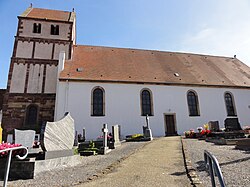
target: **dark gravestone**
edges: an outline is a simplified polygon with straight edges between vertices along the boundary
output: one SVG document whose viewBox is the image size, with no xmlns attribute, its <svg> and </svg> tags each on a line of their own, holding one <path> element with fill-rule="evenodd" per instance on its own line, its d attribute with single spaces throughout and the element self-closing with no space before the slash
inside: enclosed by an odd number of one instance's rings
<svg viewBox="0 0 250 187">
<path fill-rule="evenodd" d="M 226 118 L 224 122 L 225 127 L 226 131 L 235 131 L 242 130 L 242 129 L 238 120 L 238 118 Z"/>
<path fill-rule="evenodd" d="M 242 139 L 237 141 L 236 143 L 236 147 L 234 148 L 247 151 L 250 151 L 250 138 L 245 138 L 247 139 Z"/>
<path fill-rule="evenodd" d="M 82 140 L 85 141 L 86 139 L 86 131 L 84 127 L 82 130 L 83 135 L 82 133 Z"/>
<path fill-rule="evenodd" d="M 208 122 L 209 128 L 209 130 L 213 131 L 211 132 L 216 132 L 220 131 L 219 126 L 219 121 L 210 121 Z"/>
</svg>

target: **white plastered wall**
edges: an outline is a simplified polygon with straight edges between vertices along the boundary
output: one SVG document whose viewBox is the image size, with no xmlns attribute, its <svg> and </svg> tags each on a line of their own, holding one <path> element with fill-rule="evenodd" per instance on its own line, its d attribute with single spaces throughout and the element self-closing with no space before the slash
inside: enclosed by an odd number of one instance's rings
<svg viewBox="0 0 250 187">
<path fill-rule="evenodd" d="M 17 49 L 16 53 L 16 57 L 25 58 L 30 58 L 32 57 L 33 43 L 33 42 L 22 41 L 18 41 Z"/>
<path fill-rule="evenodd" d="M 51 43 L 41 43 L 43 42 L 39 43 L 37 42 L 35 45 L 35 51 L 34 58 L 43 59 L 51 59 L 52 55 L 52 50 L 53 44 Z"/>
<path fill-rule="evenodd" d="M 68 58 L 69 45 L 59 44 L 55 44 L 54 57 L 55 60 L 58 60 L 59 58 L 59 54 L 62 50 L 63 52 L 64 50 L 66 57 L 67 60 Z"/>
<path fill-rule="evenodd" d="M 57 72 L 57 66 L 53 65 L 46 65 L 46 72 L 45 87 L 44 92 L 47 93 L 56 93 L 56 86 L 57 82 L 56 84 L 57 76 L 56 78 Z"/>
<path fill-rule="evenodd" d="M 19 34 L 20 36 L 25 37 L 45 38 L 52 39 L 58 39 L 66 40 L 70 39 L 68 38 L 70 30 L 70 23 L 49 22 L 43 21 L 31 20 L 27 20 L 23 19 L 22 22 L 23 22 L 23 26 L 22 33 Z M 59 25 L 59 35 L 51 35 L 50 32 L 52 23 L 54 25 Z M 41 33 L 33 33 L 33 24 L 36 23 L 41 23 Z"/>
<path fill-rule="evenodd" d="M 13 69 L 13 71 L 11 79 L 10 89 L 10 93 L 24 93 L 24 88 L 26 76 L 27 66 L 27 64 L 21 64 L 23 63 L 17 64 L 15 62 Z"/>
<path fill-rule="evenodd" d="M 43 63 L 42 65 L 36 64 L 35 65 L 31 64 L 30 63 L 29 76 L 27 89 L 27 93 L 41 93 L 42 91 L 43 75 L 44 67 Z"/>
<path fill-rule="evenodd" d="M 141 116 L 140 97 L 140 93 L 143 88 L 147 88 L 152 91 L 153 99 L 153 106 L 154 116 L 150 117 L 150 125 L 154 136 L 165 136 L 165 129 L 164 114 L 172 113 L 176 113 L 176 123 L 178 134 L 183 134 L 183 132 L 192 128 L 195 129 L 209 121 L 218 120 L 221 127 L 224 127 L 224 121 L 227 117 L 224 99 L 224 94 L 227 90 L 234 95 L 236 109 L 239 120 L 242 126 L 246 125 L 250 123 L 249 107 L 250 103 L 250 92 L 246 89 L 209 88 L 197 87 L 171 86 L 149 85 L 117 84 L 77 82 L 61 82 L 60 81 L 57 96 L 56 115 L 58 120 L 63 116 L 66 111 L 70 112 L 75 121 L 76 129 L 80 134 L 83 128 L 86 128 L 86 139 L 94 139 L 101 134 L 102 124 L 107 123 L 110 131 L 113 124 L 121 124 L 121 132 L 123 136 L 135 133 L 142 133 L 142 127 L 145 123 L 145 117 Z M 97 86 L 101 86 L 105 91 L 105 116 L 101 117 L 91 117 L 91 90 Z M 192 89 L 198 94 L 200 112 L 200 116 L 194 117 L 189 116 L 186 95 L 188 90 Z"/>
</svg>

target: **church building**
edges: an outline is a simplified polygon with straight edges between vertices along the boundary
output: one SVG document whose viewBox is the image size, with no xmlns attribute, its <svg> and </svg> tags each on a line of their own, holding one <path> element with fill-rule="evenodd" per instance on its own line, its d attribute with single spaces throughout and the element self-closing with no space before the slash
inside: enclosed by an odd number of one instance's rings
<svg viewBox="0 0 250 187">
<path fill-rule="evenodd" d="M 47 121 L 60 120 L 66 112 L 70 112 L 75 122 L 77 132 L 81 133 L 85 129 L 87 139 L 94 139 L 101 134 L 102 125 L 106 122 L 111 130 L 111 125 L 120 124 L 122 136 L 137 133 L 142 133 L 142 127 L 145 123 L 145 116 L 149 114 L 150 126 L 154 136 L 161 136 L 183 134 L 184 131 L 201 126 L 209 121 L 218 121 L 223 128 L 225 118 L 238 118 L 241 125 L 250 125 L 250 68 L 235 57 L 228 57 L 148 50 L 80 45 L 75 45 L 75 13 L 60 11 L 34 8 L 30 7 L 19 18 L 17 34 L 10 66 L 8 84 L 3 107 L 3 127 L 6 134 L 14 128 L 27 129 L 34 129 L 39 133 L 42 123 Z"/>
<path fill-rule="evenodd" d="M 2 126 L 4 130 L 3 134 L 5 140 L 7 133 L 11 133 L 14 128 L 23 129 L 32 129 L 39 133 L 43 123 L 54 120 L 55 102 L 57 78 L 57 72 L 58 60 L 60 51 L 65 51 L 66 59 L 71 59 L 72 47 L 75 43 L 75 12 L 70 12 L 42 9 L 29 7 L 22 15 L 18 16 L 18 21 L 17 32 L 15 37 L 13 53 L 11 59 L 7 87 L 3 103 L 3 109 Z"/>
</svg>

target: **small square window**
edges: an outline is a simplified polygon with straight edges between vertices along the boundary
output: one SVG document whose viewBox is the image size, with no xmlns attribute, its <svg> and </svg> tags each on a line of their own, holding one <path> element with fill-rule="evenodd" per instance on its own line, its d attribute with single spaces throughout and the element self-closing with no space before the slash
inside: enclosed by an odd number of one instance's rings
<svg viewBox="0 0 250 187">
<path fill-rule="evenodd" d="M 59 35 L 59 25 L 51 25 L 51 35 Z"/>
</svg>

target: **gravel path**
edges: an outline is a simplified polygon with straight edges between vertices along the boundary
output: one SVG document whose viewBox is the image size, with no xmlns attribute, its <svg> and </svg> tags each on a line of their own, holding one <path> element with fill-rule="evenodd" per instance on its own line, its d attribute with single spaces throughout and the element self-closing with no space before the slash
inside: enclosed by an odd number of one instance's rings
<svg viewBox="0 0 250 187">
<path fill-rule="evenodd" d="M 79 187 L 101 187 L 105 186 L 112 187 L 131 187 L 129 186 L 138 187 L 190 187 L 192 186 L 186 174 L 183 157 L 182 151 L 181 140 L 179 136 L 173 137 L 164 137 L 156 139 L 151 142 L 125 160 L 112 172 L 96 180 L 86 183 L 79 185 Z"/>
<path fill-rule="evenodd" d="M 147 142 L 126 142 L 116 149 L 106 155 L 101 155 L 86 157 L 84 157 L 82 164 L 75 167 L 68 167 L 63 169 L 43 172 L 36 175 L 34 179 L 29 180 L 25 180 L 9 181 L 7 186 L 34 186 L 38 187 L 47 186 L 45 187 L 52 186 L 71 186 L 82 183 L 86 181 L 91 180 L 104 174 L 112 170 L 112 169 L 116 164 L 147 144 Z M 0 181 L 0 186 L 2 185 L 2 181 Z"/>
<path fill-rule="evenodd" d="M 226 185 L 230 187 L 245 187 L 250 186 L 250 152 L 242 151 L 234 149 L 235 146 L 224 146 L 214 145 L 213 143 L 209 143 L 204 141 L 200 141 L 196 139 L 183 139 L 184 146 L 188 149 L 186 154 L 188 154 L 194 168 L 197 169 L 197 173 L 200 179 L 204 185 L 209 187 L 211 186 L 210 177 L 204 169 L 204 157 L 203 159 L 204 150 L 206 149 L 216 157 L 221 167 L 222 172 L 225 180 Z M 218 180 L 217 183 L 218 185 Z"/>
</svg>

